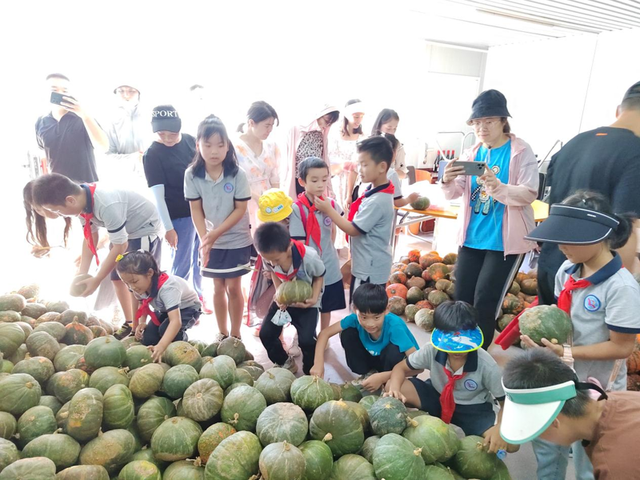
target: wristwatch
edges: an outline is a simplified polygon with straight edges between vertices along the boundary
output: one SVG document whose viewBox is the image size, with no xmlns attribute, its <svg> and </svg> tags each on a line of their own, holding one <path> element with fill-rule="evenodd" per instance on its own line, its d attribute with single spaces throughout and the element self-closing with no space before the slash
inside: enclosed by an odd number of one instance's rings
<svg viewBox="0 0 640 480">
<path fill-rule="evenodd" d="M 572 347 L 570 344 L 566 343 L 564 344 L 563 345 L 563 352 L 562 361 L 566 364 L 572 368 L 574 367 L 574 359 L 572 353 Z"/>
</svg>

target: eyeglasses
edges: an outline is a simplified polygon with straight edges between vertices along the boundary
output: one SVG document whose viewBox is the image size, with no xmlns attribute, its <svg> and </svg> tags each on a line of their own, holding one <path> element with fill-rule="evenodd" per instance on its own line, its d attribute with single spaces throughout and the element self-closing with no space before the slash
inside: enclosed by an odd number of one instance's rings
<svg viewBox="0 0 640 480">
<path fill-rule="evenodd" d="M 117 88 L 116 91 L 116 93 L 121 94 L 133 95 L 139 92 L 135 89 L 131 88 Z"/>
<path fill-rule="evenodd" d="M 471 121 L 471 125 L 476 128 L 479 127 L 483 126 L 487 127 L 491 127 L 497 123 L 500 122 L 500 118 L 495 117 L 493 118 L 475 119 Z"/>
</svg>

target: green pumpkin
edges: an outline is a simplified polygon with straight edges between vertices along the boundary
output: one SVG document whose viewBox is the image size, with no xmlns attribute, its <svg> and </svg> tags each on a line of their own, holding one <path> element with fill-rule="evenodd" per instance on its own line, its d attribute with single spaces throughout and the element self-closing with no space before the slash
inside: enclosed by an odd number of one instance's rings
<svg viewBox="0 0 640 480">
<path fill-rule="evenodd" d="M 418 199 L 411 203 L 411 208 L 415 210 L 422 211 L 426 210 L 430 207 L 430 202 L 429 198 L 420 196 Z"/>
<path fill-rule="evenodd" d="M 179 461 L 171 464 L 163 473 L 163 480 L 203 480 L 205 477 L 205 471 L 204 467 L 197 465 L 192 461 Z"/>
<path fill-rule="evenodd" d="M 365 395 L 358 403 L 364 407 L 368 413 L 371 407 L 380 397 L 377 395 Z"/>
<path fill-rule="evenodd" d="M 216 381 L 223 390 L 235 382 L 235 375 L 236 365 L 232 358 L 227 356 L 218 356 L 204 364 L 200 370 L 199 375 L 201 379 L 208 378 Z"/>
<path fill-rule="evenodd" d="M 134 397 L 139 398 L 149 398 L 161 388 L 165 372 L 162 366 L 156 363 L 152 363 L 144 366 L 136 370 L 133 374 L 130 380 L 129 387 Z"/>
<path fill-rule="evenodd" d="M 195 368 L 190 365 L 177 365 L 172 367 L 165 373 L 162 384 L 162 391 L 166 393 L 170 398 L 175 399 L 181 398 L 184 394 L 188 387 L 199 379 L 198 373 Z"/>
<path fill-rule="evenodd" d="M 11 413 L 0 411 L 0 438 L 6 439 L 10 439 L 14 436 L 17 431 L 17 421 L 15 417 Z"/>
<path fill-rule="evenodd" d="M 299 406 L 307 413 L 311 413 L 326 402 L 334 399 L 334 393 L 331 385 L 322 379 L 316 376 L 302 376 L 293 382 L 291 388 L 291 396 L 293 403 Z"/>
<path fill-rule="evenodd" d="M 205 430 L 198 441 L 198 452 L 202 462 L 206 464 L 211 454 L 223 440 L 237 432 L 235 428 L 223 422 L 219 422 L 212 425 Z"/>
<path fill-rule="evenodd" d="M 338 459 L 333 465 L 332 471 L 329 480 L 352 480 L 356 479 L 361 480 L 375 480 L 376 478 L 374 468 L 366 459 L 359 455 L 351 454 L 347 454 Z"/>
<path fill-rule="evenodd" d="M 28 352 L 27 348 L 25 344 L 21 344 L 15 352 L 4 359 L 9 361 L 15 365 L 16 364 L 28 357 Z M 2 340 L 0 336 L 0 343 Z M 2 325 L 0 323 L 0 328 Z"/>
<path fill-rule="evenodd" d="M 29 409 L 21 415 L 17 422 L 18 434 L 19 434 L 18 441 L 19 446 L 23 448 L 32 440 L 42 435 L 54 433 L 58 428 L 54 412 L 48 407 L 38 405 Z"/>
<path fill-rule="evenodd" d="M 90 441 L 82 448 L 79 459 L 81 465 L 101 465 L 112 475 L 125 465 L 133 454 L 135 450 L 135 440 L 133 436 L 129 431 L 122 429 L 116 429 L 99 434 L 97 437 Z"/>
<path fill-rule="evenodd" d="M 94 388 L 86 388 L 77 392 L 70 401 L 69 410 L 65 432 L 81 443 L 86 442 L 96 437 L 101 428 L 103 416 L 103 396 L 101 392 Z"/>
<path fill-rule="evenodd" d="M 409 410 L 407 415 L 408 417 L 408 421 L 409 423 L 409 419 L 414 419 L 420 416 L 430 415 L 428 413 L 421 410 Z"/>
<path fill-rule="evenodd" d="M 290 305 L 304 302 L 312 296 L 313 292 L 311 284 L 302 280 L 296 280 L 283 282 L 277 288 L 275 296 L 275 300 L 278 304 L 285 305 Z"/>
<path fill-rule="evenodd" d="M 17 294 L 7 294 L 5 295 L 0 295 L 0 311 L 9 311 L 20 312 L 27 306 L 26 300 L 23 295 Z"/>
<path fill-rule="evenodd" d="M 42 331 L 33 333 L 26 339 L 25 343 L 31 356 L 43 356 L 53 361 L 55 355 L 59 352 L 61 348 L 57 340 L 47 332 Z"/>
<path fill-rule="evenodd" d="M 82 345 L 70 345 L 61 349 L 56 355 L 53 362 L 56 372 L 66 371 L 75 368 L 78 361 L 84 354 L 86 346 Z"/>
<path fill-rule="evenodd" d="M 78 369 L 70 369 L 70 370 L 59 372 L 51 376 L 46 385 L 46 390 L 48 394 L 56 396 L 63 403 L 70 401 L 73 396 L 80 390 L 87 387 L 90 379 L 87 373 Z"/>
<path fill-rule="evenodd" d="M 497 464 L 496 471 L 492 477 L 491 476 L 490 480 L 511 480 L 511 476 L 507 466 L 506 465 L 503 461 L 498 461 Z"/>
<path fill-rule="evenodd" d="M 211 419 L 220 411 L 223 404 L 223 391 L 217 382 L 208 378 L 204 378 L 195 382 L 186 389 L 182 401 L 182 406 L 186 416 L 196 421 L 206 421 Z"/>
<path fill-rule="evenodd" d="M 295 375 L 290 371 L 286 369 L 278 367 L 274 367 L 262 373 L 254 385 L 263 395 L 269 405 L 281 402 L 291 402 L 291 397 L 290 391 L 293 383 L 296 379 Z"/>
<path fill-rule="evenodd" d="M 555 306 L 540 305 L 525 310 L 521 315 L 519 319 L 520 331 L 522 335 L 527 335 L 537 344 L 542 345 L 541 338 L 545 338 L 551 342 L 557 344 L 563 344 L 567 342 L 572 330 L 572 325 L 570 317 L 562 310 Z"/>
<path fill-rule="evenodd" d="M 460 442 L 453 430 L 439 418 L 427 415 L 422 415 L 410 420 L 408 426 L 402 434 L 406 438 L 412 442 L 415 446 L 422 449 L 422 457 L 428 465 L 437 462 L 445 462 L 454 456 L 460 447 Z"/>
<path fill-rule="evenodd" d="M 246 480 L 259 473 L 259 459 L 262 448 L 259 439 L 255 434 L 245 431 L 239 431 L 222 441 L 210 456 L 205 469 L 205 480 Z"/>
<path fill-rule="evenodd" d="M 152 450 L 146 446 L 139 450 L 131 457 L 131 461 L 142 460 L 152 463 L 157 466 L 160 471 L 164 470 L 168 465 L 170 463 L 156 459 L 154 455 Z"/>
<path fill-rule="evenodd" d="M 86 365 L 91 369 L 96 369 L 107 366 L 119 367 L 124 364 L 126 357 L 126 350 L 121 342 L 111 336 L 97 338 L 89 342 L 86 348 L 84 355 Z"/>
<path fill-rule="evenodd" d="M 305 470 L 305 458 L 301 451 L 295 446 L 285 441 L 268 445 L 264 448 L 259 457 L 259 469 L 262 475 L 265 480 L 300 480 Z"/>
<path fill-rule="evenodd" d="M 331 449 L 335 457 L 339 457 L 346 454 L 353 453 L 357 453 L 361 448 L 364 442 L 364 434 L 361 421 L 355 411 L 344 402 L 331 400 L 320 406 L 312 415 L 309 427 L 311 439 L 324 441 Z"/>
<path fill-rule="evenodd" d="M 407 426 L 407 410 L 404 404 L 398 399 L 391 397 L 384 397 L 376 401 L 369 410 L 369 416 L 372 429 L 375 435 L 383 436 L 389 433 L 401 434 Z"/>
<path fill-rule="evenodd" d="M 20 454 L 17 448 L 14 443 L 4 438 L 0 438 L 0 474 L 4 468 L 20 459 Z"/>
<path fill-rule="evenodd" d="M 231 425 L 239 431 L 244 430 L 255 432 L 257 421 L 260 415 L 267 407 L 266 401 L 262 395 L 256 388 L 247 386 L 242 386 L 233 390 L 224 400 L 221 411 L 221 417 L 222 421 Z"/>
<path fill-rule="evenodd" d="M 221 341 L 217 349 L 217 355 L 225 355 L 231 357 L 234 361 L 236 365 L 240 364 L 244 361 L 246 354 L 246 350 L 245 346 L 242 341 L 234 337 L 228 337 Z"/>
<path fill-rule="evenodd" d="M 58 322 L 54 321 L 48 321 L 50 322 L 45 322 L 38 325 L 34 328 L 32 333 L 37 333 L 43 331 L 50 334 L 52 336 L 59 342 L 63 341 L 66 331 L 65 326 Z"/>
<path fill-rule="evenodd" d="M 10 323 L 0 323 L 0 351 L 7 359 L 14 354 L 25 340 L 26 336 L 24 331 L 20 326 Z"/>
<path fill-rule="evenodd" d="M 421 449 L 416 447 L 409 440 L 395 433 L 389 433 L 381 438 L 378 442 L 373 455 L 373 464 L 376 476 L 387 480 L 424 479 L 426 471 L 425 463 L 421 455 Z"/>
<path fill-rule="evenodd" d="M 46 306 L 40 303 L 35 302 L 31 303 L 27 303 L 20 313 L 24 316 L 27 316 L 35 319 L 38 318 L 47 312 Z"/>
<path fill-rule="evenodd" d="M 305 470 L 302 478 L 305 480 L 326 480 L 331 473 L 333 465 L 333 454 L 330 448 L 324 442 L 315 440 L 309 440 L 301 444 L 299 448 L 305 459 Z"/>
<path fill-rule="evenodd" d="M 110 480 L 109 474 L 103 466 L 95 465 L 82 465 L 70 467 L 58 473 L 56 480 Z"/>
<path fill-rule="evenodd" d="M 161 480 L 162 476 L 160 471 L 156 465 L 150 462 L 142 460 L 137 460 L 129 463 L 123 467 L 118 476 L 118 480 Z"/>
<path fill-rule="evenodd" d="M 11 323 L 20 322 L 22 318 L 21 314 L 17 312 L 13 311 L 0 311 L 0 322 L 7 323 Z"/>
<path fill-rule="evenodd" d="M 220 342 L 214 342 L 203 349 L 200 356 L 204 357 L 206 356 L 213 357 L 217 356 L 217 350 Z"/>
<path fill-rule="evenodd" d="M 62 341 L 67 344 L 78 344 L 87 345 L 94 337 L 93 333 L 90 328 L 78 322 L 74 318 L 74 321 L 69 324 L 65 327 L 65 335 Z"/>
<path fill-rule="evenodd" d="M 457 477 L 453 475 L 455 474 L 450 469 L 440 464 L 436 464 L 432 465 L 426 465 L 426 478 L 436 480 L 456 480 Z"/>
<path fill-rule="evenodd" d="M 132 370 L 139 368 L 145 365 L 153 362 L 151 352 L 149 348 L 145 346 L 141 345 L 136 345 L 131 347 L 126 350 L 125 366 Z"/>
<path fill-rule="evenodd" d="M 343 400 L 356 414 L 360 420 L 366 437 L 370 433 L 371 429 L 369 417 L 367 410 L 361 405 L 355 402 Z"/>
<path fill-rule="evenodd" d="M 188 343 L 189 343 L 196 348 L 201 355 L 207 345 L 206 343 L 200 340 L 189 340 Z"/>
<path fill-rule="evenodd" d="M 107 389 L 103 398 L 103 426 L 105 430 L 118 429 L 127 429 L 133 422 L 135 415 L 135 409 L 132 395 L 129 389 L 125 385 L 117 384 Z"/>
<path fill-rule="evenodd" d="M 182 365 L 190 365 L 198 371 L 202 365 L 202 359 L 200 354 L 196 348 L 187 342 L 183 341 L 177 341 L 170 344 L 163 355 L 163 361 L 171 366 Z"/>
<path fill-rule="evenodd" d="M 61 314 L 59 322 L 66 326 L 75 321 L 82 325 L 86 325 L 87 321 L 87 315 L 84 311 L 74 310 L 68 308 L 61 312 Z"/>
<path fill-rule="evenodd" d="M 151 439 L 151 448 L 156 458 L 165 461 L 174 461 L 183 460 L 194 456 L 197 450 L 197 446 L 198 440 L 202 434 L 202 428 L 194 421 L 188 418 L 182 417 L 173 417 L 163 422 L 155 431 Z"/>
<path fill-rule="evenodd" d="M 461 440 L 459 449 L 453 458 L 451 466 L 465 478 L 490 479 L 496 472 L 499 460 L 495 454 L 487 452 L 484 447 L 484 438 L 477 436 L 468 436 Z"/>
<path fill-rule="evenodd" d="M 48 458 L 54 462 L 58 471 L 75 465 L 80 455 L 81 447 L 79 443 L 70 436 L 60 433 L 53 433 L 40 436 L 30 441 L 22 451 L 23 458 L 42 457 Z"/>
<path fill-rule="evenodd" d="M 345 401 L 359 402 L 363 397 L 361 391 L 357 388 L 350 382 L 348 382 L 341 385 L 340 384 L 341 399 Z"/>
<path fill-rule="evenodd" d="M 101 367 L 93 372 L 90 377 L 89 387 L 98 389 L 103 394 L 112 386 L 118 384 L 128 386 L 129 384 L 129 379 L 125 370 L 114 367 Z"/>
<path fill-rule="evenodd" d="M 373 464 L 373 455 L 376 446 L 381 437 L 373 435 L 365 439 L 363 446 L 360 453 L 369 463 Z"/>
<path fill-rule="evenodd" d="M 55 416 L 61 408 L 63 404 L 55 396 L 49 395 L 42 395 L 40 399 L 39 405 L 49 407 L 52 411 Z"/>
<path fill-rule="evenodd" d="M 243 369 L 236 368 L 234 376 L 234 383 L 244 383 L 250 386 L 254 386 L 254 382 L 253 378 L 250 373 Z"/>
<path fill-rule="evenodd" d="M 0 380 L 0 411 L 8 412 L 17 417 L 21 415 L 29 409 L 38 405 L 41 397 L 42 391 L 40 385 L 31 375 L 25 374 L 12 374 Z"/>
<path fill-rule="evenodd" d="M 162 397 L 152 397 L 143 404 L 139 409 L 136 418 L 136 424 L 141 437 L 146 442 L 150 441 L 154 432 L 166 419 L 176 416 L 176 407 L 169 399 Z"/>
<path fill-rule="evenodd" d="M 17 363 L 13 368 L 12 373 L 25 373 L 30 375 L 38 381 L 41 385 L 45 385 L 46 381 L 56 372 L 52 361 L 45 357 L 31 357 Z"/>
<path fill-rule="evenodd" d="M 228 396 L 230 392 L 236 388 L 243 386 L 252 386 L 248 384 L 243 382 L 237 382 L 239 383 L 234 383 L 232 384 L 224 390 L 224 397 Z"/>
<path fill-rule="evenodd" d="M 42 315 L 35 320 L 35 324 L 33 325 L 34 327 L 42 323 L 49 322 L 58 322 L 59 324 L 60 318 L 60 313 L 56 312 L 49 312 L 48 310 L 48 312 Z"/>
<path fill-rule="evenodd" d="M 20 322 L 15 322 L 16 325 L 20 326 L 23 330 L 25 334 L 26 338 L 25 339 L 33 332 L 33 328 L 32 328 L 30 323 L 26 321 L 26 317 L 23 317 Z"/>
<path fill-rule="evenodd" d="M 69 411 L 70 401 L 64 404 L 60 409 L 56 415 L 56 419 L 58 426 L 58 428 L 62 429 L 63 431 L 66 429 L 66 425 L 69 413 Z"/>
<path fill-rule="evenodd" d="M 0 474 L 0 480 L 56 480 L 56 467 L 53 461 L 44 457 L 38 457 L 34 458 L 27 458 L 18 460 L 4 468 Z"/>
<path fill-rule="evenodd" d="M 285 441 L 290 444 L 296 446 L 300 445 L 306 438 L 308 431 L 308 423 L 307 418 L 303 410 L 296 405 L 289 403 L 276 403 L 267 407 L 259 416 L 256 427 L 256 433 L 263 446 L 271 444 Z"/>
</svg>

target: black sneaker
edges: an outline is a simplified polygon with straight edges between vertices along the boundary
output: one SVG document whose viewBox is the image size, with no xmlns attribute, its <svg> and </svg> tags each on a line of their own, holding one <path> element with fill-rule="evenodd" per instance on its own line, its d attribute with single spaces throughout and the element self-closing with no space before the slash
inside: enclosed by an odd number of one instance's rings
<svg viewBox="0 0 640 480">
<path fill-rule="evenodd" d="M 121 340 L 129 336 L 132 332 L 132 324 L 130 323 L 124 323 L 120 328 L 119 330 L 114 333 L 114 337 L 119 340 Z"/>
</svg>

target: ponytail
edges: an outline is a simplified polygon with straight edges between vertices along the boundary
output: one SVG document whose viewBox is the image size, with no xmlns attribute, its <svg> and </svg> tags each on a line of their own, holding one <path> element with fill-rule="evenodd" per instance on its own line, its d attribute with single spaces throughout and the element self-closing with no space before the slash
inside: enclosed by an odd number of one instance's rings
<svg viewBox="0 0 640 480">
<path fill-rule="evenodd" d="M 633 224 L 635 220 L 634 215 L 627 213 L 615 214 L 614 216 L 619 222 L 618 227 L 612 233 L 609 238 L 610 245 L 613 250 L 623 247 L 627 243 L 633 232 Z"/>
<path fill-rule="evenodd" d="M 244 122 L 239 124 L 236 130 L 237 133 L 244 133 L 244 128 L 245 124 Z"/>
</svg>

